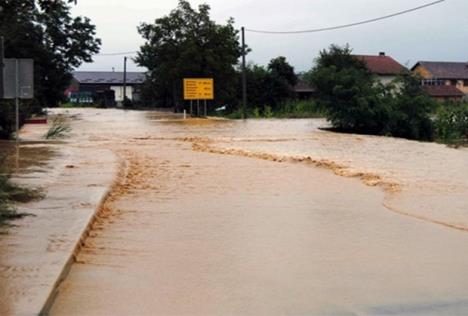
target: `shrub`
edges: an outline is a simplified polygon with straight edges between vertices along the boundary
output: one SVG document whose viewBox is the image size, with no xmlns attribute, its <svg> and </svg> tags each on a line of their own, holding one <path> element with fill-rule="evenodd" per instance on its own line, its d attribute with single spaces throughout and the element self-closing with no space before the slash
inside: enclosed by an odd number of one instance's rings
<svg viewBox="0 0 468 316">
<path fill-rule="evenodd" d="M 438 141 L 449 143 L 468 143 L 468 103 L 460 103 L 450 102 L 442 105 L 437 111 L 434 124 L 435 126 L 436 137 Z"/>
<path fill-rule="evenodd" d="M 327 118 L 336 130 L 358 133 L 394 136 L 420 140 L 433 140 L 433 124 L 430 118 L 435 103 L 422 89 L 418 79 L 410 75 L 404 75 L 392 84 L 388 85 L 381 84 L 369 71 L 363 62 L 351 55 L 351 50 L 348 46 L 342 47 L 332 45 L 329 50 L 321 52 L 316 65 L 306 76 L 310 82 L 317 90 L 319 106 L 323 108 Z"/>
</svg>

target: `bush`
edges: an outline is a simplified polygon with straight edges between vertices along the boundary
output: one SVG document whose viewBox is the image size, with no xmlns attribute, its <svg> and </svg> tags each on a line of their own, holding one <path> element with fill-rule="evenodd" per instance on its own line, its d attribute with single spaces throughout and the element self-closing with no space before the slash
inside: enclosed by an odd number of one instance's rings
<svg viewBox="0 0 468 316">
<path fill-rule="evenodd" d="M 317 118 L 325 116 L 324 112 L 314 100 L 290 100 L 281 105 L 277 113 L 273 114 L 277 117 L 284 118 Z"/>
<path fill-rule="evenodd" d="M 435 127 L 436 137 L 438 141 L 446 143 L 468 143 L 468 103 L 460 103 L 450 102 L 442 105 L 437 111 L 434 123 Z"/>
<path fill-rule="evenodd" d="M 391 85 L 381 84 L 378 79 L 371 74 L 363 62 L 351 55 L 351 49 L 347 46 L 342 48 L 333 44 L 329 50 L 321 52 L 316 65 L 306 76 L 311 84 L 315 86 L 317 90 L 319 106 L 324 109 L 327 118 L 335 129 L 339 131 L 400 137 L 421 140 L 432 140 L 434 130 L 430 115 L 433 110 L 435 102 L 422 90 L 419 79 L 408 74 L 403 76 Z"/>
</svg>

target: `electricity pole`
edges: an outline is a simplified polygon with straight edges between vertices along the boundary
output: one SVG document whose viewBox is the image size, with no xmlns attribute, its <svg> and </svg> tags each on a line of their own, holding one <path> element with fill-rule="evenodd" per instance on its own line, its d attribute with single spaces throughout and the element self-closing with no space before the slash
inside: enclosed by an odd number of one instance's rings
<svg viewBox="0 0 468 316">
<path fill-rule="evenodd" d="M 123 83 L 123 105 L 125 106 L 126 97 L 126 93 L 127 77 L 127 57 L 124 57 L 124 66 Z"/>
<path fill-rule="evenodd" d="M 0 38 L 0 99 L 2 99 L 4 95 L 4 53 L 4 38 L 2 35 Z"/>
<path fill-rule="evenodd" d="M 243 27 L 241 28 L 242 42 L 242 116 L 244 120 L 246 117 L 247 97 L 247 92 L 246 71 L 246 57 L 245 36 L 245 28 Z"/>
</svg>

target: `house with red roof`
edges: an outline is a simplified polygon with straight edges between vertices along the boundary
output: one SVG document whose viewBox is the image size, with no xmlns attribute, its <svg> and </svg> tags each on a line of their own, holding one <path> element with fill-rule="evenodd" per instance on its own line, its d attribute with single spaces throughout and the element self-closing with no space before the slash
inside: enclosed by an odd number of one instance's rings
<svg viewBox="0 0 468 316">
<path fill-rule="evenodd" d="M 441 101 L 452 100 L 458 101 L 465 97 L 468 97 L 468 62 L 442 62 L 420 61 L 411 70 L 412 72 L 422 77 L 422 84 L 425 90 L 434 98 Z"/>
<path fill-rule="evenodd" d="M 378 77 L 381 83 L 386 84 L 390 83 L 399 76 L 408 73 L 408 69 L 391 57 L 386 55 L 383 51 L 378 55 L 353 55 L 358 59 L 364 62 L 370 72 Z"/>
</svg>

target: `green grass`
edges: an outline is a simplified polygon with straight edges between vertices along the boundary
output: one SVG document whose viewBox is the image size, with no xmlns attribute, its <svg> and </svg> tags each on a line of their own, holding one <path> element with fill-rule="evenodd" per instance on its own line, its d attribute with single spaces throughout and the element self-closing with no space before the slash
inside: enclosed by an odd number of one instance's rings
<svg viewBox="0 0 468 316">
<path fill-rule="evenodd" d="M 259 107 L 260 106 L 252 106 L 247 109 L 246 114 L 247 118 L 317 118 L 324 118 L 324 112 L 320 109 L 315 101 L 311 100 L 290 100 L 279 106 L 275 109 L 267 105 Z M 242 109 L 237 109 L 237 110 L 225 116 L 231 119 L 242 119 Z"/>
<path fill-rule="evenodd" d="M 58 116 L 53 120 L 52 125 L 47 132 L 43 137 L 46 139 L 54 139 L 64 137 L 67 133 L 71 131 L 71 128 L 64 118 L 60 116 Z"/>
</svg>

